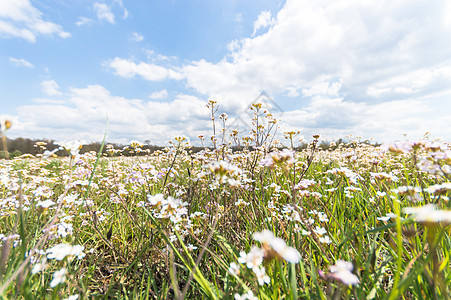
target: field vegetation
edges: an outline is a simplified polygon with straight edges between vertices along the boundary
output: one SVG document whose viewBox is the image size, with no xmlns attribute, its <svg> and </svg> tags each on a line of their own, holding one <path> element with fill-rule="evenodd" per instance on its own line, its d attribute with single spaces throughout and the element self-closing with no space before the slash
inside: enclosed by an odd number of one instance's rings
<svg viewBox="0 0 451 300">
<path fill-rule="evenodd" d="M 40 154 L 19 156 L 0 161 L 0 296 L 4 299 L 340 299 L 449 299 L 451 283 L 450 259 L 451 187 L 451 150 L 449 144 L 428 139 L 377 146 L 355 139 L 321 148 L 319 135 L 307 141 L 299 139 L 299 132 L 284 132 L 282 141 L 276 139 L 277 120 L 257 102 L 251 107 L 253 127 L 247 136 L 227 127 L 227 115 L 216 116 L 217 106 L 213 100 L 208 105 L 211 115 L 213 134 L 199 139 L 207 146 L 194 153 L 187 137 L 177 137 L 165 149 L 144 153 L 142 143 L 134 141 L 123 151 L 102 143 L 98 150 L 80 154 L 81 145 L 76 142 L 60 143 L 58 149 L 66 151 L 68 156 L 55 158 L 56 149 L 47 149 L 45 142 L 35 144 Z"/>
</svg>

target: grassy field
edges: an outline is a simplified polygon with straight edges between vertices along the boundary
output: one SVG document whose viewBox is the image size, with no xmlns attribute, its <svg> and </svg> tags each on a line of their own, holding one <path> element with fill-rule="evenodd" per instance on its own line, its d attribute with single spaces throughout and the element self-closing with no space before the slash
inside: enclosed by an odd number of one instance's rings
<svg viewBox="0 0 451 300">
<path fill-rule="evenodd" d="M 144 155 L 136 141 L 129 146 L 137 155 L 128 158 L 110 147 L 105 156 L 92 152 L 80 155 L 78 143 L 61 144 L 71 156 L 55 158 L 48 151 L 37 157 L 21 157 L 0 162 L 0 211 L 0 296 L 4 299 L 88 299 L 92 298 L 153 299 L 449 299 L 451 284 L 450 258 L 451 188 L 451 152 L 448 144 L 425 140 L 378 147 L 357 141 L 332 146 L 324 151 L 318 148 L 319 136 L 313 137 L 307 149 L 296 151 L 298 132 L 286 132 L 284 141 L 274 140 L 275 121 L 258 106 L 254 105 L 253 128 L 249 136 L 239 139 L 236 132 L 227 133 L 225 114 L 215 121 L 215 107 L 211 101 L 213 132 L 210 148 L 193 154 L 185 137 L 177 137 L 166 150 Z M 242 148 L 232 151 L 231 146 L 239 144 Z"/>
</svg>

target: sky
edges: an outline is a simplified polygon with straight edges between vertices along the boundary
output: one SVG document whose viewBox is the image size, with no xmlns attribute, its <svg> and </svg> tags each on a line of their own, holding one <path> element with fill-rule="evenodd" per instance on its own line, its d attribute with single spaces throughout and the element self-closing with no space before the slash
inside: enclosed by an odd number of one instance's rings
<svg viewBox="0 0 451 300">
<path fill-rule="evenodd" d="M 219 104 L 218 114 L 227 113 L 229 129 L 238 124 L 243 135 L 247 133 L 248 108 L 258 97 L 280 121 L 279 132 L 299 130 L 303 138 L 310 140 L 312 135 L 320 134 L 323 140 L 335 140 L 350 135 L 380 142 L 421 139 L 427 132 L 433 138 L 451 142 L 451 0 L 334 0 L 148 0 L 109 0 L 89 1 L 39 0 L 0 0 L 0 116 L 12 121 L 8 137 L 46 138 L 61 141 L 66 140 L 101 141 L 107 129 L 107 141 L 126 144 L 133 139 L 163 146 L 176 136 L 185 135 L 196 145 L 201 134 L 208 138 L 212 132 L 207 102 L 214 99 Z"/>
</svg>

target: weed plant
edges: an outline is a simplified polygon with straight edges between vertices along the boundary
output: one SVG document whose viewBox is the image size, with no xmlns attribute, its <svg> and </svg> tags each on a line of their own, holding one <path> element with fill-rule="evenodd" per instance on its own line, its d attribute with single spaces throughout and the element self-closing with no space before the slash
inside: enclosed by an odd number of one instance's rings
<svg viewBox="0 0 451 300">
<path fill-rule="evenodd" d="M 324 150 L 319 148 L 319 136 L 314 136 L 306 149 L 294 151 L 301 142 L 298 132 L 286 132 L 284 141 L 275 140 L 277 121 L 258 102 L 251 107 L 253 127 L 248 136 L 240 137 L 238 131 L 227 129 L 227 115 L 223 114 L 216 120 L 217 105 L 211 100 L 208 105 L 213 128 L 213 136 L 199 139 L 212 147 L 194 154 L 186 137 L 177 137 L 164 150 L 141 156 L 142 144 L 133 141 L 125 151 L 137 154 L 127 158 L 112 147 L 106 147 L 108 155 L 101 155 L 102 151 L 78 154 L 82 145 L 72 142 L 59 144 L 69 153 L 69 157 L 57 157 L 42 144 L 42 155 L 22 156 L 0 162 L 0 296 L 4 299 L 336 299 L 449 299 L 451 283 L 450 258 L 451 245 L 450 236 L 451 150 L 449 144 L 425 140 L 377 146 L 353 140 Z"/>
</svg>

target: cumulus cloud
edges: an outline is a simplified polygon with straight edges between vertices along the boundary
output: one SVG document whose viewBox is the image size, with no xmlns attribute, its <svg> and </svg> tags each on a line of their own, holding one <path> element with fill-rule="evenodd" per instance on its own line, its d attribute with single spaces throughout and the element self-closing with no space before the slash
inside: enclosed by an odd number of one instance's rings
<svg viewBox="0 0 451 300">
<path fill-rule="evenodd" d="M 97 17 L 99 21 L 105 21 L 110 23 L 113 24 L 115 23 L 115 16 L 112 11 L 111 8 L 111 7 L 104 3 L 95 2 L 93 5 L 93 8 L 96 13 Z"/>
<path fill-rule="evenodd" d="M 41 88 L 44 94 L 51 96 L 54 96 L 61 95 L 61 93 L 59 89 L 59 85 L 57 84 L 55 80 L 47 80 L 41 82 Z"/>
<path fill-rule="evenodd" d="M 63 30 L 62 26 L 43 19 L 43 13 L 34 7 L 29 0 L 5 0 L 0 2 L 0 37 L 9 38 L 15 37 L 24 39 L 30 42 L 35 42 L 38 35 L 48 35 L 50 36 L 55 35 L 61 38 L 67 38 L 71 36 L 71 34 Z"/>
<path fill-rule="evenodd" d="M 335 140 L 351 134 L 366 139 L 372 138 L 379 142 L 395 140 L 404 138 L 417 139 L 422 138 L 428 131 L 435 138 L 440 138 L 448 140 L 451 135 L 451 128 L 444 124 L 450 124 L 451 118 L 447 112 L 440 106 L 440 101 L 432 97 L 417 99 L 408 99 L 389 101 L 377 103 L 365 102 L 355 102 L 347 101 L 342 98 L 331 98 L 315 97 L 308 105 L 301 109 L 284 112 L 281 131 L 285 131 L 293 128 L 302 129 L 302 134 L 309 139 L 314 134 L 320 134 L 325 140 Z"/>
<path fill-rule="evenodd" d="M 262 12 L 254 23 L 254 32 L 250 37 L 233 41 L 229 45 L 229 52 L 219 63 L 200 60 L 190 62 L 176 69 L 170 69 L 154 64 L 131 62 L 116 57 L 113 61 L 128 67 L 114 68 L 116 74 L 125 77 L 139 76 L 152 81 L 172 78 L 185 81 L 188 87 L 207 97 L 219 100 L 225 108 L 239 110 L 263 90 L 276 97 L 288 97 L 291 109 L 285 115 L 290 123 L 312 129 L 328 128 L 329 133 L 342 134 L 346 131 L 375 136 L 379 138 L 403 132 L 417 135 L 429 129 L 441 136 L 446 135 L 451 139 L 449 118 L 442 112 L 451 110 L 451 57 L 451 44 L 449 40 L 451 29 L 449 18 L 450 6 L 449 1 L 437 0 L 432 2 L 403 0 L 397 1 L 386 0 L 357 2 L 349 0 L 336 1 L 332 4 L 326 0 L 288 0 L 275 17 L 268 12 Z M 268 28 L 265 32 L 258 34 L 263 28 Z M 172 70 L 176 76 L 168 75 Z"/>
<path fill-rule="evenodd" d="M 194 96 L 179 94 L 170 102 L 145 101 L 138 99 L 131 99 L 112 95 L 108 89 L 99 85 L 91 85 L 83 88 L 71 88 L 60 101 L 49 99 L 35 99 L 36 104 L 21 106 L 18 110 L 18 115 L 15 120 L 19 125 L 11 132 L 11 136 L 29 136 L 64 140 L 71 139 L 81 139 L 91 141 L 98 141 L 102 139 L 108 117 L 108 141 L 126 143 L 132 139 L 143 140 L 149 140 L 154 144 L 164 145 L 176 135 L 190 135 L 195 138 L 200 134 L 205 134 L 209 125 L 208 112 L 205 106 L 205 102 Z"/>
<path fill-rule="evenodd" d="M 29 68 L 34 68 L 34 65 L 28 61 L 22 58 L 18 59 L 19 58 L 9 57 L 9 61 L 15 65 L 17 66 L 21 66 Z"/>
</svg>

